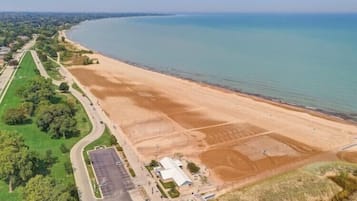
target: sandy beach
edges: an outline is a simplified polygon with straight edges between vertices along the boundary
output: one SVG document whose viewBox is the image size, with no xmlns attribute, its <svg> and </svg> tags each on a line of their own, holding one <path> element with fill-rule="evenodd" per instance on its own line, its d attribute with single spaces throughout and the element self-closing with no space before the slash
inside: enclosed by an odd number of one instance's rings
<svg viewBox="0 0 357 201">
<path fill-rule="evenodd" d="M 165 156 L 176 154 L 181 154 L 186 158 L 207 167 L 211 174 L 213 179 L 220 183 L 236 182 L 251 176 L 262 174 L 275 169 L 287 167 L 295 168 L 294 164 L 301 165 L 312 161 L 320 155 L 328 153 L 335 155 L 345 146 L 353 143 L 357 133 L 357 127 L 352 123 L 320 113 L 273 102 L 250 96 L 150 71 L 96 53 L 87 56 L 98 59 L 100 63 L 87 66 L 76 66 L 68 68 L 84 87 L 89 90 L 98 98 L 98 102 L 113 121 L 122 128 L 130 141 L 145 162 Z"/>
</svg>

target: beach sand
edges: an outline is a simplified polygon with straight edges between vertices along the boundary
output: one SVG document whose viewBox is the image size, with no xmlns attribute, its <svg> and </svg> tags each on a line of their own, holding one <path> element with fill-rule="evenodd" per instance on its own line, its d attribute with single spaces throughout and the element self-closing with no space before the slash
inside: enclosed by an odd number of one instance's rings
<svg viewBox="0 0 357 201">
<path fill-rule="evenodd" d="M 70 71 L 86 89 L 90 91 L 98 98 L 98 102 L 111 119 L 122 129 L 143 160 L 147 162 L 151 160 L 177 153 L 183 154 L 187 158 L 208 168 L 213 179 L 220 184 L 235 182 L 254 176 L 278 169 L 296 168 L 295 164 L 299 166 L 317 160 L 321 160 L 320 154 L 329 153 L 337 153 L 343 146 L 353 143 L 357 133 L 357 128 L 354 124 L 323 114 L 277 103 L 246 95 L 166 75 L 136 67 L 114 59 L 96 53 L 88 56 L 99 59 L 100 64 L 70 67 Z"/>
</svg>

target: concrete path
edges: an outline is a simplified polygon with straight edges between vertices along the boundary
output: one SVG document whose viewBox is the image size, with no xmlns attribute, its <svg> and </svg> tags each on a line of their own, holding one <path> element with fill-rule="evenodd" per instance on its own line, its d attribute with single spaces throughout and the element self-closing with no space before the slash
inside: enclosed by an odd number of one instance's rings
<svg viewBox="0 0 357 201">
<path fill-rule="evenodd" d="M 81 84 L 62 64 L 58 63 L 60 66 L 59 71 L 64 77 L 65 82 L 67 82 L 71 86 L 74 82 L 82 89 L 88 100 L 93 103 L 91 107 L 96 111 L 95 116 L 98 122 L 100 118 L 100 120 L 107 126 L 111 133 L 115 136 L 122 147 L 127 157 L 129 163 L 136 173 L 136 177 L 132 178 L 133 182 L 136 186 L 142 186 L 146 191 L 151 201 L 158 201 L 171 200 L 169 199 L 161 198 L 161 194 L 156 186 L 156 182 L 150 175 L 144 166 L 141 159 L 136 151 L 133 147 L 134 147 L 118 125 L 117 125 L 106 115 L 104 111 L 101 107 L 97 98 L 93 95 L 89 89 L 81 85 Z M 88 188 L 85 183 L 86 179 L 89 183 L 88 176 L 85 180 L 84 174 L 78 175 L 75 175 L 76 183 L 78 187 L 83 192 L 83 195 L 88 193 L 88 190 L 83 190 Z M 82 142 L 82 140 L 72 149 L 71 153 L 77 151 L 81 153 L 83 152 L 78 149 L 77 145 L 80 147 L 84 147 L 83 144 L 79 145 L 81 143 L 89 143 L 88 141 Z M 79 170 L 86 172 L 83 166 L 75 166 L 82 169 Z M 71 88 L 71 92 L 80 94 L 81 93 Z M 79 160 L 79 156 L 74 160 Z M 56 62 L 56 60 L 49 58 L 53 61 Z M 72 163 L 75 161 L 71 158 Z M 91 140 L 95 137 L 88 139 Z"/>
<path fill-rule="evenodd" d="M 100 137 L 103 133 L 105 129 L 104 125 L 101 121 L 97 113 L 96 109 L 88 98 L 76 90 L 70 87 L 69 91 L 78 99 L 85 109 L 92 124 L 92 131 L 87 136 L 83 138 L 76 144 L 72 148 L 70 153 L 70 157 L 72 165 L 74 171 L 74 175 L 79 194 L 80 200 L 85 201 L 95 201 L 97 200 L 94 196 L 93 190 L 91 186 L 91 182 L 89 178 L 88 173 L 86 169 L 86 165 L 82 155 L 83 151 L 86 146 Z M 31 52 L 41 76 L 48 78 L 50 78 L 46 71 L 39 59 L 37 54 L 35 51 L 31 51 Z M 53 81 L 54 84 L 58 86 L 62 82 L 58 81 Z"/>
</svg>

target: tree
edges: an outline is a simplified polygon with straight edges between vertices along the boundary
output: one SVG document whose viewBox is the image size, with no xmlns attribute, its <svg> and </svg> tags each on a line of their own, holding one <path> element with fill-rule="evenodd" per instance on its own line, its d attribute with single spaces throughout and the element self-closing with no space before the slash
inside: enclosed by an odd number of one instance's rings
<svg viewBox="0 0 357 201">
<path fill-rule="evenodd" d="M 63 92 L 68 92 L 69 88 L 69 86 L 66 82 L 62 82 L 59 86 L 59 90 Z"/>
<path fill-rule="evenodd" d="M 190 172 L 194 174 L 199 172 L 200 168 L 194 163 L 193 162 L 189 162 L 187 165 L 187 169 L 188 168 Z"/>
<path fill-rule="evenodd" d="M 50 79 L 45 79 L 41 77 L 40 78 L 36 78 L 30 81 L 29 85 L 28 85 L 23 88 L 19 89 L 18 94 L 20 94 L 27 102 L 31 102 L 36 105 L 40 102 L 44 100 L 50 100 L 54 97 L 55 93 L 55 91 L 53 87 L 52 82 Z"/>
<path fill-rule="evenodd" d="M 53 192 L 54 184 L 53 180 L 48 177 L 45 177 L 41 175 L 38 175 L 29 180 L 29 181 L 26 185 L 24 190 L 23 195 L 24 200 L 31 201 L 47 201 L 51 200 Z"/>
<path fill-rule="evenodd" d="M 34 161 L 37 160 L 34 153 L 30 152 L 28 148 L 24 143 L 24 140 L 15 133 L 11 133 L 2 131 L 0 131 L 0 178 L 9 184 L 9 190 L 11 193 L 15 185 L 18 185 L 26 181 L 32 177 L 34 173 Z"/>
<path fill-rule="evenodd" d="M 13 125 L 24 124 L 27 120 L 28 119 L 25 111 L 21 108 L 17 109 L 8 109 L 5 113 L 3 117 L 5 123 L 9 125 Z"/>
<path fill-rule="evenodd" d="M 75 136 L 80 132 L 77 128 L 77 122 L 73 115 L 74 115 L 68 105 L 64 104 L 55 104 L 57 105 L 52 105 L 42 108 L 40 108 L 40 111 L 38 116 L 37 125 L 42 131 L 48 132 L 51 136 L 53 138 L 60 138 L 62 137 L 67 138 Z"/>
<path fill-rule="evenodd" d="M 159 165 L 158 161 L 154 160 L 151 160 L 150 165 L 149 163 L 150 167 L 158 167 Z"/>
<path fill-rule="evenodd" d="M 45 177 L 41 175 L 38 175 L 29 180 L 30 181 L 26 184 L 23 195 L 24 200 L 29 201 L 73 201 L 77 200 L 71 195 L 70 189 L 71 191 L 73 189 L 66 188 L 62 185 L 60 184 L 56 184 L 54 180 L 53 179 L 49 177 Z"/>
</svg>

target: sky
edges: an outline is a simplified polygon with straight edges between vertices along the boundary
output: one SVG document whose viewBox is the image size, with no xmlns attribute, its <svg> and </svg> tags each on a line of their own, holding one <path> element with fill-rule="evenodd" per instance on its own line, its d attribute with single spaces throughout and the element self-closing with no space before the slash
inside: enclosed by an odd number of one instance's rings
<svg viewBox="0 0 357 201">
<path fill-rule="evenodd" d="M 63 12 L 357 12 L 357 0 L 0 0 L 0 11 L 40 11 Z"/>
</svg>

